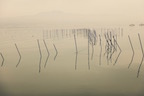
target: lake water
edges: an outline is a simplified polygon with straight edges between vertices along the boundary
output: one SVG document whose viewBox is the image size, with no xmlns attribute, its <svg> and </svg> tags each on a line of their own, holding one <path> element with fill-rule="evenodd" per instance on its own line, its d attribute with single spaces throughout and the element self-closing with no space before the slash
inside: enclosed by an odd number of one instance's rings
<svg viewBox="0 0 144 96">
<path fill-rule="evenodd" d="M 141 42 L 144 47 L 144 27 L 135 26 L 135 27 L 124 26 L 122 27 L 116 26 L 94 27 L 96 26 L 88 27 L 77 27 L 73 26 L 71 27 L 8 27 L 0 27 L 0 52 L 3 54 L 0 58 L 0 64 L 2 65 L 0 68 L 0 92 L 3 96 L 4 94 L 18 96 L 24 96 L 22 95 L 31 96 L 41 96 L 45 95 L 50 96 L 144 96 L 144 66 L 142 65 L 138 74 L 138 70 L 143 56 L 139 39 L 138 34 L 140 34 Z M 129 36 L 134 50 L 134 54 L 128 37 Z M 105 36 L 110 39 L 107 39 L 110 45 L 109 46 L 107 42 Z M 112 39 L 112 45 L 110 44 Z M 47 53 L 46 45 L 48 49 Z M 129 64 L 131 66 L 128 68 Z"/>
</svg>

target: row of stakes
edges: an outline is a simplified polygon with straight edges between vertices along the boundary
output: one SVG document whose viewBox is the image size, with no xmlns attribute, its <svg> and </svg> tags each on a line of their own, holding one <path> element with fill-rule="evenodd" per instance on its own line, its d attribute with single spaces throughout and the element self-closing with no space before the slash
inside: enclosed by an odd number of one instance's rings
<svg viewBox="0 0 144 96">
<path fill-rule="evenodd" d="M 105 51 L 103 55 L 105 56 L 106 55 L 107 60 L 107 64 L 109 64 L 109 60 L 112 64 L 112 58 L 113 54 L 119 50 L 119 52 L 113 64 L 113 65 L 117 65 L 116 64 L 119 58 L 121 53 L 122 53 L 122 50 L 120 46 L 117 41 L 117 35 L 113 34 L 111 33 L 113 32 L 106 32 L 105 34 L 104 32 L 105 43 L 106 41 L 105 47 Z M 103 49 L 102 46 L 102 41 L 100 33 L 98 36 L 96 33 L 96 31 L 91 31 L 90 29 L 86 30 L 88 31 L 88 68 L 90 71 L 90 44 L 92 49 L 92 50 L 91 54 L 92 52 L 91 57 L 91 61 L 93 58 L 94 50 L 94 46 L 95 46 L 98 40 L 97 39 L 99 38 L 100 53 L 99 56 L 99 65 L 101 65 L 102 49 Z M 142 58 L 138 68 L 137 75 L 137 79 L 139 76 L 141 68 L 144 58 L 144 54 L 141 38 L 139 32 L 138 35 L 139 40 L 142 53 Z M 130 62 L 128 66 L 128 70 L 129 69 L 133 61 L 135 53 L 131 39 L 129 35 L 128 34 L 128 38 L 132 51 L 132 56 Z M 76 41 L 76 37 L 74 33 L 75 46 L 76 52 L 75 67 L 76 70 L 77 68 L 77 60 L 78 50 Z"/>
<path fill-rule="evenodd" d="M 111 33 L 113 32 L 105 32 L 103 35 L 105 39 L 106 44 L 105 45 L 105 51 L 103 55 L 106 56 L 107 60 L 107 64 L 109 64 L 109 60 L 112 64 L 112 58 L 113 54 L 119 50 L 119 52 L 115 60 L 113 65 L 117 65 L 116 64 L 120 55 L 122 51 L 117 41 L 117 35 L 113 34 Z M 100 34 L 96 34 L 96 30 L 85 29 L 84 31 L 86 31 L 88 39 L 88 68 L 90 71 L 90 45 L 92 49 L 91 60 L 93 59 L 94 49 L 94 47 L 98 41 L 99 38 L 100 53 L 99 56 L 99 65 L 101 65 L 102 49 L 103 49 L 102 45 L 102 41 L 101 36 Z M 137 77 L 138 79 L 140 72 L 141 68 L 144 58 L 144 53 L 142 44 L 140 34 L 138 34 L 138 36 L 141 48 L 142 54 L 142 59 L 138 68 Z M 74 40 L 76 53 L 75 62 L 75 71 L 77 68 L 77 62 L 78 50 L 77 43 L 76 32 L 78 31 L 74 30 L 73 29 L 74 36 Z M 133 44 L 132 44 L 130 36 L 128 36 L 128 37 L 132 51 L 132 57 L 130 62 L 128 66 L 129 69 L 133 61 L 135 52 L 134 51 Z M 39 50 L 40 57 L 39 64 L 39 73 L 41 72 L 41 68 L 42 54 L 40 44 L 38 39 L 37 38 L 37 42 Z M 50 52 L 49 51 L 46 43 L 45 40 L 43 40 L 44 44 L 45 47 L 47 52 L 47 56 L 44 67 L 46 67 L 50 54 Z M 17 64 L 16 67 L 18 67 L 21 61 L 22 57 L 20 52 L 16 43 L 15 42 L 15 46 L 17 51 L 19 55 L 19 59 Z M 0 51 L 0 55 L 2 59 L 1 66 L 1 68 L 4 64 L 4 62 L 5 60 L 3 55 Z M 56 53 L 54 59 L 55 61 L 57 56 L 58 55 L 58 51 L 54 43 L 53 45 Z"/>
<path fill-rule="evenodd" d="M 38 38 L 37 41 L 37 42 L 39 50 L 40 55 L 39 68 L 39 72 L 41 72 L 41 66 L 42 54 L 40 45 L 39 40 Z M 18 67 L 21 61 L 22 57 L 18 47 L 16 43 L 15 42 L 15 47 L 18 53 L 19 57 L 18 62 L 17 61 L 16 67 Z M 46 48 L 47 54 L 48 54 L 46 59 L 44 67 L 46 67 L 50 54 L 50 53 L 46 44 L 45 40 L 43 40 L 44 44 Z M 3 55 L 0 51 L 0 55 L 2 59 L 1 66 L 1 68 L 4 64 L 4 62 L 5 60 Z M 57 48 L 56 47 L 54 43 L 53 45 L 56 52 L 55 57 L 54 55 L 54 59 L 55 61 L 58 54 Z"/>
</svg>

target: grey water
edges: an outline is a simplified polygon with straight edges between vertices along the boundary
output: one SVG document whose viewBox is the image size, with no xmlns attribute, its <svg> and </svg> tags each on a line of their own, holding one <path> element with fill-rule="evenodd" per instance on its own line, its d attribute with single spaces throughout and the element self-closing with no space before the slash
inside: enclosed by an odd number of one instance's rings
<svg viewBox="0 0 144 96">
<path fill-rule="evenodd" d="M 142 52 L 140 42 L 138 35 L 139 33 L 143 49 L 144 47 L 144 27 L 134 26 L 136 27 L 124 26 L 105 26 L 99 27 L 95 26 L 89 27 L 74 27 L 52 27 L 54 28 L 48 27 L 0 27 L 0 52 L 3 56 L 0 56 L 0 94 L 13 96 L 24 96 L 22 95 L 31 96 L 40 96 L 44 95 L 51 96 L 144 96 L 144 70 L 143 61 L 141 65 L 141 62 L 144 55 Z M 107 36 L 105 39 L 105 34 L 109 34 Z M 134 52 L 133 54 L 132 46 L 133 46 Z M 108 44 L 111 44 L 110 47 Z"/>
</svg>

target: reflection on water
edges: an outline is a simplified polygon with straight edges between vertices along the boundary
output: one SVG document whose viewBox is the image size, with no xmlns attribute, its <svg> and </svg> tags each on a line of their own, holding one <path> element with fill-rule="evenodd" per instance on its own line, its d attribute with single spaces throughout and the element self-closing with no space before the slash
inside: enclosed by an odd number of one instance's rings
<svg viewBox="0 0 144 96">
<path fill-rule="evenodd" d="M 17 68 L 21 60 L 21 55 L 18 48 L 16 44 L 15 45 L 15 46 L 19 55 L 19 57 L 20 57 L 18 62 L 16 66 Z"/>
<path fill-rule="evenodd" d="M 44 44 L 45 45 L 48 56 L 47 56 L 44 67 L 46 67 L 50 54 L 47 46 L 45 40 L 43 40 Z"/>
<path fill-rule="evenodd" d="M 134 28 L 129 27 L 119 28 L 120 27 L 108 28 L 60 28 L 50 29 L 48 28 L 43 30 L 43 28 L 0 28 L 0 59 L 1 63 L 0 72 L 0 86 L 1 84 L 0 90 L 1 94 L 5 93 L 15 95 L 41 95 L 58 96 L 60 95 L 85 96 L 143 96 L 144 82 L 143 65 L 142 67 L 144 56 L 143 47 L 144 41 L 143 39 L 144 33 L 142 33 L 144 29 L 138 27 Z"/>
<path fill-rule="evenodd" d="M 131 41 L 130 36 L 128 36 L 131 47 L 133 54 L 130 62 L 128 67 L 129 69 L 133 61 L 134 55 L 134 49 Z"/>
<path fill-rule="evenodd" d="M 139 66 L 138 73 L 137 72 L 137 77 L 139 77 L 139 75 L 142 63 L 143 63 L 144 55 L 143 47 L 142 44 L 140 35 L 138 34 L 139 39 L 141 48 L 142 54 L 143 54 L 141 62 Z"/>
</svg>

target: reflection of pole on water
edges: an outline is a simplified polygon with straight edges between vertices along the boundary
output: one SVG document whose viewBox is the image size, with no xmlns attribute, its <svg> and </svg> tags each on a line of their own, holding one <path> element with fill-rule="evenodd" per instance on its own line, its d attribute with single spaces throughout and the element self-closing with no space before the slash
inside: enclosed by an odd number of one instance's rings
<svg viewBox="0 0 144 96">
<path fill-rule="evenodd" d="M 39 74 L 41 71 L 41 63 L 42 55 L 40 46 L 38 38 L 37 40 L 38 46 L 40 55 L 39 66 Z"/>
<path fill-rule="evenodd" d="M 88 32 L 88 68 L 90 71 L 90 64 L 89 53 L 90 53 L 89 50 L 89 30 L 87 30 Z"/>
<path fill-rule="evenodd" d="M 137 79 L 139 76 L 140 71 L 144 58 L 144 53 L 142 44 L 141 39 L 139 33 L 138 35 L 140 44 L 142 53 L 143 56 L 140 64 L 138 70 L 137 75 Z"/>
<path fill-rule="evenodd" d="M 107 56 L 107 64 L 109 64 L 109 60 L 110 48 L 111 47 L 110 44 L 109 33 L 108 34 L 109 30 L 108 28 L 107 30 L 107 35 L 106 33 L 108 43 L 108 47 Z"/>
<path fill-rule="evenodd" d="M 110 56 L 110 60 L 112 61 L 112 57 L 114 53 L 116 50 L 115 46 L 112 42 L 113 50 Z M 115 41 L 114 40 L 114 42 L 115 42 Z"/>
<path fill-rule="evenodd" d="M 97 39 L 96 29 L 95 31 L 94 29 L 94 45 L 96 45 Z"/>
<path fill-rule="evenodd" d="M 76 53 L 75 60 L 75 71 L 77 68 L 77 61 L 78 53 Z"/>
<path fill-rule="evenodd" d="M 120 51 L 116 59 L 114 64 L 113 64 L 114 66 L 117 62 L 120 55 L 122 51 L 120 47 L 114 37 L 113 35 L 113 38 Z"/>
<path fill-rule="evenodd" d="M 110 30 L 109 42 L 110 40 L 110 46 L 111 44 L 110 49 L 110 54 L 112 51 L 112 44 L 113 46 L 112 41 L 112 35 Z"/>
<path fill-rule="evenodd" d="M 111 61 L 112 63 L 112 55 L 114 54 L 115 50 L 116 50 L 114 45 L 112 41 L 113 41 L 111 31 L 110 33 L 110 38 L 111 36 L 110 40 L 111 48 L 110 54 L 111 53 L 109 58 Z"/>
<path fill-rule="evenodd" d="M 46 67 L 48 59 L 49 59 L 50 54 L 47 46 L 45 40 L 43 40 L 44 44 L 45 45 L 48 56 L 47 56 L 44 67 Z"/>
<path fill-rule="evenodd" d="M 92 44 L 92 49 L 91 60 L 93 59 L 94 49 L 94 47 L 93 40 L 91 44 Z"/>
<path fill-rule="evenodd" d="M 18 62 L 16 66 L 17 68 L 21 60 L 21 55 L 18 48 L 16 44 L 15 45 L 15 46 L 19 55 L 19 57 L 20 57 Z"/>
<path fill-rule="evenodd" d="M 0 54 L 2 58 L 2 62 L 1 67 L 3 66 L 4 62 L 4 58 L 2 53 L 0 53 Z"/>
<path fill-rule="evenodd" d="M 106 40 L 105 51 L 104 56 L 107 52 L 108 54 L 109 48 L 109 44 L 108 40 L 106 36 L 106 34 L 104 34 L 105 40 Z"/>
<path fill-rule="evenodd" d="M 54 43 L 53 45 L 56 52 L 56 54 L 54 58 L 55 61 L 58 53 L 58 52 L 56 47 Z"/>
<path fill-rule="evenodd" d="M 75 71 L 77 68 L 77 58 L 78 52 L 77 45 L 76 36 L 74 32 L 74 36 L 75 46 L 76 51 L 75 64 Z"/>
<path fill-rule="evenodd" d="M 130 36 L 128 36 L 131 47 L 133 53 L 132 56 L 131 60 L 128 67 L 129 69 L 131 65 L 134 57 L 134 51 L 133 46 L 131 41 Z"/>
<path fill-rule="evenodd" d="M 75 43 L 76 53 L 78 53 L 77 45 L 76 36 L 74 33 L 74 39 Z"/>
<path fill-rule="evenodd" d="M 106 40 L 106 44 L 105 49 L 106 47 L 106 53 L 105 51 L 104 55 L 107 54 L 106 59 L 107 57 L 107 66 L 109 63 L 109 58 L 110 46 L 109 37 L 108 32 L 106 33 L 104 35 Z M 108 29 L 106 30 L 108 31 Z"/>
<path fill-rule="evenodd" d="M 93 59 L 94 49 L 94 34 L 90 32 L 92 31 L 88 30 L 90 31 L 89 34 L 89 42 L 92 46 L 92 50 L 91 54 L 92 52 L 91 57 L 91 61 Z"/>
<path fill-rule="evenodd" d="M 99 61 L 99 65 L 101 65 L 101 60 L 102 48 L 101 40 L 101 36 L 99 34 L 100 46 L 100 50 Z"/>
</svg>

